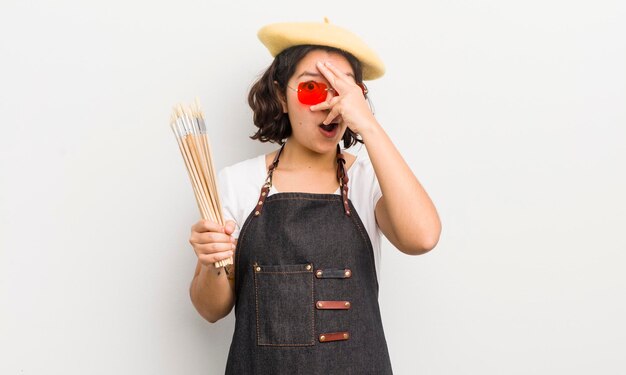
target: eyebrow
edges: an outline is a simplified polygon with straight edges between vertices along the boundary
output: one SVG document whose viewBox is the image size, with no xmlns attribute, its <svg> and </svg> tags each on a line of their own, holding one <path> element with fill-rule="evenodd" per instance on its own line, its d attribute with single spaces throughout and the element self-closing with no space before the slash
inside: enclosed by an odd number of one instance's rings
<svg viewBox="0 0 626 375">
<path fill-rule="evenodd" d="M 307 76 L 320 77 L 323 75 L 317 72 L 313 72 L 305 71 L 296 77 L 296 79 L 298 79 L 304 76 Z M 353 78 L 355 78 L 353 74 L 350 72 L 345 73 L 345 74 L 352 77 Z"/>
</svg>

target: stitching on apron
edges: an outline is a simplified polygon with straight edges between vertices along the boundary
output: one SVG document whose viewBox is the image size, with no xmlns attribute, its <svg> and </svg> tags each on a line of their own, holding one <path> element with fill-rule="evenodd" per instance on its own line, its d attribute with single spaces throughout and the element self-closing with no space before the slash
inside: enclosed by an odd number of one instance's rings
<svg viewBox="0 0 626 375">
<path fill-rule="evenodd" d="M 317 198 L 297 197 L 280 197 L 276 196 L 276 198 L 272 199 L 272 201 L 287 200 L 299 200 L 320 201 L 333 201 L 338 200 L 340 199 L 332 198 L 335 197 L 340 198 L 340 197 L 341 196 L 332 194 L 334 196 L 332 197 L 326 198 L 321 198 L 323 197 Z M 280 193 L 283 194 L 290 194 L 288 193 Z"/>
<path fill-rule="evenodd" d="M 375 281 L 378 288 L 378 282 L 376 270 L 375 265 L 375 261 L 373 253 L 373 246 L 369 237 L 366 230 L 362 226 L 362 221 L 361 221 L 357 211 L 355 210 L 350 201 L 351 211 L 357 215 L 351 215 L 350 217 L 355 225 L 359 231 L 367 246 L 372 251 L 369 251 L 369 255 L 371 259 L 371 265 L 372 271 L 375 277 Z M 358 217 L 358 222 L 357 220 Z"/>
<path fill-rule="evenodd" d="M 258 307 L 258 284 L 257 273 L 270 274 L 287 274 L 310 273 L 311 297 L 310 306 L 314 306 L 314 288 L 315 282 L 314 273 L 311 271 L 302 271 L 280 272 L 273 272 L 271 271 L 267 272 L 261 271 L 263 272 L 253 272 L 254 277 L 255 297 L 255 305 L 257 345 L 264 346 L 287 347 L 298 347 L 311 346 L 315 345 L 315 309 L 311 307 L 311 343 L 301 344 L 275 344 L 267 343 L 259 344 L 260 340 L 259 308 Z"/>
<path fill-rule="evenodd" d="M 298 347 L 315 346 L 315 329 L 314 331 L 315 323 L 315 309 L 311 309 L 312 313 L 311 339 L 311 343 L 309 344 L 260 344 L 260 346 L 265 346 L 286 347 Z M 256 317 L 257 323 L 257 344 L 259 341 L 259 329 L 258 312 Z M 314 303 L 313 285 L 312 283 L 311 294 L 311 303 Z M 258 301 L 257 304 L 258 306 Z"/>
</svg>

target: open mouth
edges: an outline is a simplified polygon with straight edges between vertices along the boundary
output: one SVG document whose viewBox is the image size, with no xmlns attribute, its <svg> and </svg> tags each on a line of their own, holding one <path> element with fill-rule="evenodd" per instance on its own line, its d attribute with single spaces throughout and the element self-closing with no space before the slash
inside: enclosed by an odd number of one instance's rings
<svg viewBox="0 0 626 375">
<path fill-rule="evenodd" d="M 320 128 L 327 132 L 331 132 L 335 130 L 338 126 L 338 124 L 336 123 L 330 123 L 332 124 L 324 125 L 325 124 L 320 125 Z"/>
</svg>

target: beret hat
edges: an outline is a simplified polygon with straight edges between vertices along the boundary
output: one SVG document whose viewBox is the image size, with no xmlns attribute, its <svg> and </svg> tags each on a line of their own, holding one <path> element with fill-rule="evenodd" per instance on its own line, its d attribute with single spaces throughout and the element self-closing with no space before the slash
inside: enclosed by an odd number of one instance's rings
<svg viewBox="0 0 626 375">
<path fill-rule="evenodd" d="M 382 76 L 385 71 L 384 63 L 373 50 L 366 45 L 360 37 L 345 29 L 329 23 L 325 17 L 325 22 L 309 22 L 275 23 L 264 26 L 258 32 L 258 37 L 265 46 L 274 57 L 287 48 L 299 45 L 319 45 L 333 47 L 348 52 L 357 58 L 362 63 L 364 80 L 373 80 Z"/>
</svg>

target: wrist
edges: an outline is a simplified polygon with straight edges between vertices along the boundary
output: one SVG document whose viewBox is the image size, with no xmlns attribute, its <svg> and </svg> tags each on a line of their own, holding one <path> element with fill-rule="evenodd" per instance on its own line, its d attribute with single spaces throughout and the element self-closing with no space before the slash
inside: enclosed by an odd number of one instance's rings
<svg viewBox="0 0 626 375">
<path fill-rule="evenodd" d="M 384 131 L 380 125 L 377 121 L 374 121 L 370 124 L 360 129 L 358 134 L 360 135 L 364 142 L 366 144 L 372 140 L 377 139 Z"/>
</svg>

